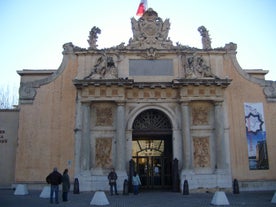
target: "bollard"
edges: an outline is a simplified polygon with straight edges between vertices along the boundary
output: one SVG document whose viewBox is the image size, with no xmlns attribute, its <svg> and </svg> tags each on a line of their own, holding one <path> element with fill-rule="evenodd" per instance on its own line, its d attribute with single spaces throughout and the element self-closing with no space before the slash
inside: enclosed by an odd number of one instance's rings
<svg viewBox="0 0 276 207">
<path fill-rule="evenodd" d="M 233 194 L 239 194 L 239 185 L 237 179 L 234 179 L 233 184 Z"/>
<path fill-rule="evenodd" d="M 128 195 L 129 192 L 128 187 L 128 183 L 127 179 L 124 180 L 123 189 L 123 195 Z"/>
<path fill-rule="evenodd" d="M 78 178 L 75 178 L 74 183 L 73 195 L 74 194 L 79 194 L 79 183 Z"/>
<path fill-rule="evenodd" d="M 173 161 L 172 172 L 172 191 L 175 192 L 179 192 L 180 190 L 180 183 L 178 169 L 178 159 L 175 158 Z"/>
<path fill-rule="evenodd" d="M 188 182 L 189 181 L 185 180 L 183 186 L 183 195 L 189 195 L 189 189 Z"/>
<path fill-rule="evenodd" d="M 129 162 L 129 169 L 128 182 L 129 180 L 128 185 L 129 185 L 128 188 L 128 192 L 133 192 L 132 185 L 132 178 L 134 174 L 135 168 L 135 163 L 133 159 L 132 158 Z"/>
</svg>

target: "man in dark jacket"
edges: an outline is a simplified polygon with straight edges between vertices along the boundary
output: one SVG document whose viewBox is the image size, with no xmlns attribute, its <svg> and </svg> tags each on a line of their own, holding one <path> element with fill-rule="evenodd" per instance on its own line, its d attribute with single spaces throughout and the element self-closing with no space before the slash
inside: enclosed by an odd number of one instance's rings
<svg viewBox="0 0 276 207">
<path fill-rule="evenodd" d="M 50 184 L 51 184 L 50 199 L 50 203 L 53 203 L 53 195 L 55 192 L 55 203 L 58 204 L 59 202 L 58 196 L 59 188 L 59 184 L 63 183 L 62 182 L 62 176 L 58 171 L 56 167 L 53 170 L 53 172 L 49 174 L 46 178 L 47 183 Z"/>
<path fill-rule="evenodd" d="M 109 172 L 108 177 L 110 188 L 110 194 L 113 195 L 113 189 L 114 187 L 115 194 L 118 195 L 117 190 L 117 186 L 116 182 L 117 178 L 117 175 L 114 168 L 112 168 L 110 174 Z"/>
</svg>

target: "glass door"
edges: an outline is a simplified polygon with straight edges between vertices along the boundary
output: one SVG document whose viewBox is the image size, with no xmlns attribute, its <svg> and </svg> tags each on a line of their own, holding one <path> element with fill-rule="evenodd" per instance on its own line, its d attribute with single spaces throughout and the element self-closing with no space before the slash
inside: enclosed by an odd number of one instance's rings
<svg viewBox="0 0 276 207">
<path fill-rule="evenodd" d="M 172 159 L 170 150 L 164 150 L 167 142 L 163 140 L 157 140 L 159 139 L 151 140 L 153 139 L 143 140 L 139 139 L 133 141 L 133 159 L 135 163 L 135 171 L 139 174 L 141 181 L 142 185 L 142 189 L 159 189 L 170 188 L 172 185 Z"/>
</svg>

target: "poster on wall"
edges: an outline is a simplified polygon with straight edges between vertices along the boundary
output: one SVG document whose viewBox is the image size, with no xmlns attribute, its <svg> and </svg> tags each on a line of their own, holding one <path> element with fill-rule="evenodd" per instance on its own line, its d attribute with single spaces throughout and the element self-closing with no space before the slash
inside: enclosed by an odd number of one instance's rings
<svg viewBox="0 0 276 207">
<path fill-rule="evenodd" d="M 268 158 L 266 139 L 266 133 L 264 115 L 263 108 L 263 104 L 261 103 L 244 103 L 245 120 L 246 130 L 246 134 L 248 149 L 249 169 L 252 170 L 260 170 L 269 169 Z"/>
</svg>

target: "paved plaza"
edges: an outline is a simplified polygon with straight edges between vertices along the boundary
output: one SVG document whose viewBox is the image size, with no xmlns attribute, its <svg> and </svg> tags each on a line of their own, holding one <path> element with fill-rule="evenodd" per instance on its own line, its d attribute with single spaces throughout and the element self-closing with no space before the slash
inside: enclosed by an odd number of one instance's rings
<svg viewBox="0 0 276 207">
<path fill-rule="evenodd" d="M 158 192 L 142 192 L 137 195 L 130 194 L 124 195 L 111 196 L 106 193 L 107 198 L 110 204 L 106 206 L 115 207 L 178 207 L 194 207 L 215 206 L 211 204 L 214 193 L 191 193 L 188 195 L 182 195 L 181 193 L 169 192 Z M 40 191 L 29 191 L 29 195 L 14 195 L 14 190 L 0 190 L 0 207 L 46 207 L 50 206 L 67 207 L 84 207 L 95 206 L 90 204 L 95 192 L 82 192 L 78 194 L 69 193 L 69 202 L 62 202 L 60 198 L 60 204 L 50 204 L 48 198 L 40 198 Z M 276 204 L 270 203 L 275 193 L 271 191 L 263 191 L 261 192 L 240 192 L 240 194 L 226 193 L 226 196 L 230 204 L 229 206 L 233 206 L 238 207 L 242 206 L 257 207 L 267 207 L 272 206 L 276 207 Z"/>
</svg>

